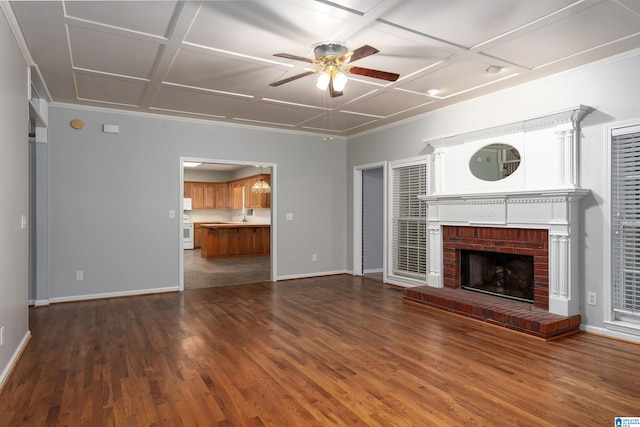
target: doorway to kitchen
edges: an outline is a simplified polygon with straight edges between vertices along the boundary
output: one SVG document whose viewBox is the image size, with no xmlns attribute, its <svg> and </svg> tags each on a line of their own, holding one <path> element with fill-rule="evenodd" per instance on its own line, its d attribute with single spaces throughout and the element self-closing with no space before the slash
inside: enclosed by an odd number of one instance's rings
<svg viewBox="0 0 640 427">
<path fill-rule="evenodd" d="M 385 272 L 384 263 L 385 258 L 384 253 L 386 245 L 385 220 L 385 193 L 386 171 L 385 162 L 354 167 L 353 182 L 353 267 L 354 275 L 362 275 L 383 281 Z"/>
<path fill-rule="evenodd" d="M 274 241 L 275 227 L 275 165 L 262 162 L 232 161 L 225 160 L 181 157 L 180 162 L 180 213 L 182 214 L 180 236 L 180 289 L 189 289 L 243 284 L 276 280 Z M 188 237 L 187 229 L 193 229 L 192 234 Z"/>
</svg>

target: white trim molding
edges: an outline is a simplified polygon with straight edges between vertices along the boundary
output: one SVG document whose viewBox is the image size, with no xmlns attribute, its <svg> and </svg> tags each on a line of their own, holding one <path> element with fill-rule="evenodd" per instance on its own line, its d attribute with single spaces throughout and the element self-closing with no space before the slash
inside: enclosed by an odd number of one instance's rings
<svg viewBox="0 0 640 427">
<path fill-rule="evenodd" d="M 23 338 L 10 359 L 2 373 L 0 375 L 0 393 L 3 389 L 6 381 L 15 367 L 17 363 L 25 349 L 32 336 L 30 330 L 28 330 L 23 337 Z"/>
<path fill-rule="evenodd" d="M 59 297 L 49 298 L 49 302 L 53 304 L 54 303 L 68 302 L 89 300 L 111 298 L 117 297 L 132 296 L 173 292 L 180 292 L 180 286 L 171 286 L 173 287 L 159 288 L 154 288 L 116 292 L 111 292 L 94 294 L 78 295 L 63 297 Z"/>
</svg>

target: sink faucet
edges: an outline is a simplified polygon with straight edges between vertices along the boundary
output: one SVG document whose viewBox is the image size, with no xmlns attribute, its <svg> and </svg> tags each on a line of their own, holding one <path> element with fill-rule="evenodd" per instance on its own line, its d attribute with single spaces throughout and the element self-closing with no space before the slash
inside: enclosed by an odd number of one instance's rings
<svg viewBox="0 0 640 427">
<path fill-rule="evenodd" d="M 248 222 L 246 218 L 245 214 L 241 214 L 242 220 L 242 222 Z"/>
</svg>

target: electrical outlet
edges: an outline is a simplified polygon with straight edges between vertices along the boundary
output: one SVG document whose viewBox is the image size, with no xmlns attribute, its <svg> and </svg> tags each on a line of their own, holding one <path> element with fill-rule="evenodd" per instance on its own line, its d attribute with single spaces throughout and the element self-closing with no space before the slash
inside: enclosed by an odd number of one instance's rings
<svg viewBox="0 0 640 427">
<path fill-rule="evenodd" d="M 81 271 L 76 271 L 76 280 L 80 281 L 83 280 L 83 271 L 79 270 Z"/>
<path fill-rule="evenodd" d="M 312 256 L 312 260 L 313 262 L 317 262 L 317 254 L 313 254 Z"/>
<path fill-rule="evenodd" d="M 591 305 L 597 305 L 597 294 L 594 292 L 588 292 L 588 304 Z"/>
</svg>

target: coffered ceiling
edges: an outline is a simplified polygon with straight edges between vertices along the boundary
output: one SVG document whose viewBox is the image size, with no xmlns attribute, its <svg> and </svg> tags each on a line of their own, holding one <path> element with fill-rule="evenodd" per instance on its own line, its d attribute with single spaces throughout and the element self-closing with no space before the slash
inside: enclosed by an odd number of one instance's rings
<svg viewBox="0 0 640 427">
<path fill-rule="evenodd" d="M 258 0 L 254 1 L 17 1 L 9 2 L 31 54 L 44 79 L 52 101 L 199 118 L 232 123 L 264 126 L 347 137 L 468 99 L 640 47 L 640 2 L 636 0 L 299 0 Z M 315 68 L 311 63 L 272 56 L 277 52 L 312 58 L 311 45 L 322 40 L 345 41 L 354 49 L 367 44 L 378 49 L 379 53 L 361 59 L 353 65 L 401 74 L 395 83 L 352 74 L 342 96 L 333 98 L 315 87 L 317 76 L 313 74 L 273 88 L 268 84 Z M 497 74 L 486 72 L 492 66 L 503 67 Z M 428 89 L 438 89 L 437 95 L 427 95 Z"/>
</svg>

